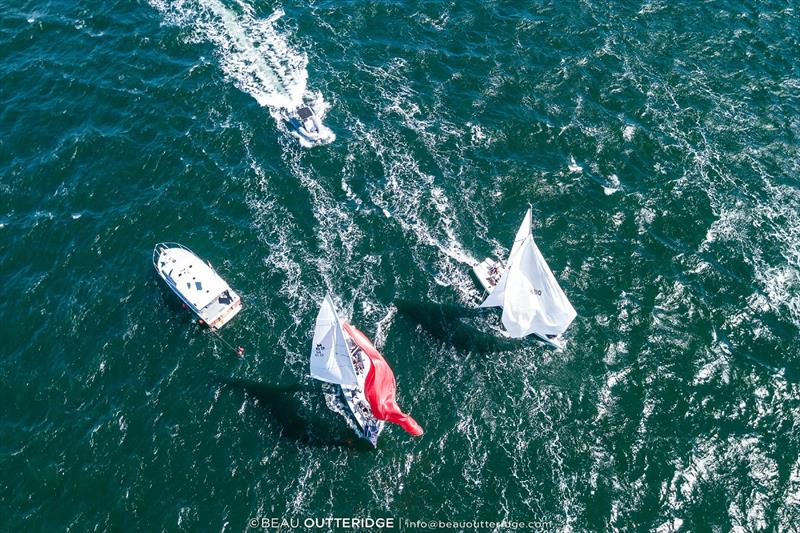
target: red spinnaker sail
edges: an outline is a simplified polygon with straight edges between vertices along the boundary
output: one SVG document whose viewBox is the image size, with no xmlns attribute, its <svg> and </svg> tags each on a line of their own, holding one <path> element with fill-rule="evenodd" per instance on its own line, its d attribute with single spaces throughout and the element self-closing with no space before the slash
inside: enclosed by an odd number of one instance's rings
<svg viewBox="0 0 800 533">
<path fill-rule="evenodd" d="M 372 409 L 373 414 L 376 418 L 400 425 L 405 431 L 414 436 L 419 436 L 423 434 L 423 429 L 412 417 L 402 412 L 396 402 L 395 396 L 396 392 L 396 384 L 393 373 L 388 364 L 367 337 L 355 327 L 345 323 L 344 328 L 347 333 L 364 353 L 368 356 L 371 362 L 371 366 L 365 381 L 365 393 Z"/>
</svg>

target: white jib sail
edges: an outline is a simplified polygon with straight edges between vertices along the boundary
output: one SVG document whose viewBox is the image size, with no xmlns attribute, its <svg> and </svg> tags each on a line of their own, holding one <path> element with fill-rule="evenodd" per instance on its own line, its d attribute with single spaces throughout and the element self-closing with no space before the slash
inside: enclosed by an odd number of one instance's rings
<svg viewBox="0 0 800 533">
<path fill-rule="evenodd" d="M 576 312 L 562 290 L 534 241 L 532 235 L 528 235 L 517 251 L 507 270 L 502 320 L 509 335 L 518 338 L 534 333 L 542 335 L 559 335 L 564 332 L 576 316 Z"/>
<path fill-rule="evenodd" d="M 310 359 L 310 373 L 313 378 L 339 385 L 357 386 L 357 381 L 352 361 L 350 357 L 341 323 L 330 295 L 326 295 L 321 304 L 315 327 Z"/>
<path fill-rule="evenodd" d="M 506 262 L 506 268 L 497 284 L 483 303 L 478 306 L 483 308 L 492 307 L 502 307 L 505 297 L 508 270 L 509 271 L 512 264 L 515 260 L 515 255 L 524 241 L 531 233 L 531 211 L 530 207 L 527 211 L 515 237 L 510 254 Z"/>
</svg>

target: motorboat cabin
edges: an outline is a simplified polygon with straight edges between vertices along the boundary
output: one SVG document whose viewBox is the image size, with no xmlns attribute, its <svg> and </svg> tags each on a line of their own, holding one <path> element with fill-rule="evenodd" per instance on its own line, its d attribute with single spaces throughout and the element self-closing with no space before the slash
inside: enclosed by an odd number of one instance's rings
<svg viewBox="0 0 800 533">
<path fill-rule="evenodd" d="M 209 263 L 205 262 L 187 248 L 177 243 L 159 243 L 154 247 L 153 258 L 154 266 L 159 275 L 180 299 L 212 330 L 217 330 L 231 320 L 240 310 L 242 305 L 240 296 L 219 276 Z"/>
</svg>

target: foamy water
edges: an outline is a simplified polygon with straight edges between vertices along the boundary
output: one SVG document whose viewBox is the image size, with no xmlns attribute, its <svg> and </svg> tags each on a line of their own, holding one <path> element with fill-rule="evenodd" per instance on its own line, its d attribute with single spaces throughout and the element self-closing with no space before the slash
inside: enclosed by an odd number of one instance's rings
<svg viewBox="0 0 800 533">
<path fill-rule="evenodd" d="M 412 519 L 544 520 L 546 531 L 791 530 L 800 519 L 800 463 L 793 431 L 797 399 L 800 260 L 796 78 L 791 72 L 798 35 L 791 6 L 674 3 L 551 5 L 467 3 L 271 5 L 244 0 L 206 0 L 74 5 L 58 0 L 35 8 L 9 5 L 0 37 L 9 58 L 0 69 L 0 127 L 0 227 L 5 240 L 0 255 L 9 301 L 0 310 L 5 341 L 0 398 L 7 410 L 0 459 L 10 479 L 0 530 L 27 531 L 45 508 L 50 526 L 80 530 L 111 529 L 133 516 L 144 529 L 244 530 L 253 516 L 387 516 Z M 375 451 L 361 445 L 334 391 L 308 378 L 309 343 L 319 300 L 328 290 L 347 319 L 373 338 L 395 371 L 399 402 L 426 430 L 419 440 L 387 426 Z M 578 312 L 563 353 L 501 337 L 497 310 L 474 311 L 480 296 L 469 269 L 486 256 L 505 257 L 529 201 L 538 245 Z M 243 297 L 244 309 L 220 334 L 247 352 L 239 359 L 217 338 L 202 332 L 151 270 L 151 245 L 164 240 L 179 240 L 210 261 Z M 264 119 L 267 111 L 277 118 L 303 99 L 337 132 L 336 142 L 307 151 Z"/>
<path fill-rule="evenodd" d="M 331 106 L 324 99 L 321 92 L 308 89 L 307 53 L 299 51 L 296 38 L 289 30 L 276 28 L 285 14 L 281 8 L 277 8 L 266 18 L 259 17 L 254 7 L 242 0 L 228 6 L 218 0 L 151 0 L 150 4 L 162 14 L 166 23 L 186 30 L 188 41 L 195 43 L 209 42 L 213 44 L 216 58 L 226 78 L 240 90 L 250 95 L 262 106 L 267 107 L 281 130 L 285 130 L 286 111 L 292 111 L 302 105 L 309 105 L 321 119 Z M 328 129 L 327 135 L 331 141 L 335 139 L 334 133 Z"/>
</svg>

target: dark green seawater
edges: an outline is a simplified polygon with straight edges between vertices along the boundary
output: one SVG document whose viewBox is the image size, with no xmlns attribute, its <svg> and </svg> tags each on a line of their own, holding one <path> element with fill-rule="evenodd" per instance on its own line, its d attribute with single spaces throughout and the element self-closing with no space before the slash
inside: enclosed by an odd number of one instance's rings
<svg viewBox="0 0 800 533">
<path fill-rule="evenodd" d="M 547 530 L 700 531 L 791 531 L 800 525 L 800 7 L 797 1 L 458 2 L 318 1 L 279 4 L 257 0 L 3 1 L 0 14 L 0 339 L 0 531 L 246 531 L 251 517 L 386 517 L 435 520 L 538 520 Z M 374 451 L 357 439 L 329 392 L 306 376 L 309 344 L 318 301 L 329 288 L 351 321 L 374 338 L 395 370 L 399 402 L 427 431 L 417 440 L 390 426 Z M 469 266 L 488 255 L 505 255 L 529 201 L 533 205 L 535 238 L 579 314 L 562 353 L 500 336 L 498 312 L 473 313 L 478 297 Z M 180 241 L 211 262 L 243 297 L 245 308 L 221 333 L 248 351 L 242 360 L 197 326 L 153 272 L 151 247 L 160 240 Z M 338 137 L 327 146 L 304 150 L 275 118 L 280 99 L 306 94 Z"/>
</svg>

